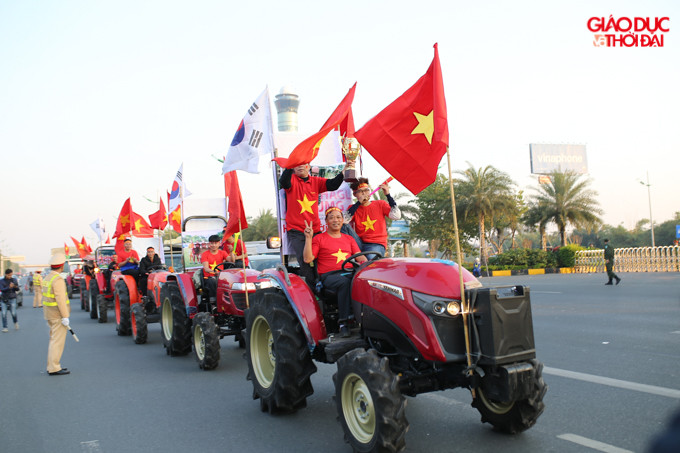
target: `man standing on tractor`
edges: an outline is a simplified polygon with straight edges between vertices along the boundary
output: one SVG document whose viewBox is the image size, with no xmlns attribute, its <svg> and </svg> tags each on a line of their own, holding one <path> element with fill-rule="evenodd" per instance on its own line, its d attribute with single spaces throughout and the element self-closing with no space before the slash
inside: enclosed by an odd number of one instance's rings
<svg viewBox="0 0 680 453">
<path fill-rule="evenodd" d="M 320 233 L 321 229 L 318 210 L 318 198 L 321 193 L 339 189 L 343 181 L 343 175 L 341 171 L 334 179 L 329 179 L 310 175 L 310 164 L 297 165 L 294 169 L 285 169 L 280 176 L 279 183 L 286 193 L 286 220 L 288 244 L 295 254 L 300 265 L 299 275 L 304 278 L 309 286 L 313 289 L 316 277 L 314 270 L 304 259 L 305 236 L 306 223 L 310 224 L 314 235 Z"/>
<path fill-rule="evenodd" d="M 224 262 L 231 262 L 232 258 L 224 250 L 220 249 L 220 237 L 217 235 L 211 235 L 209 238 L 209 247 L 207 251 L 203 252 L 200 259 L 203 266 L 203 274 L 205 285 L 209 295 L 210 301 L 212 303 L 216 302 L 217 284 L 216 274 L 213 269 L 218 265 Z"/>
<path fill-rule="evenodd" d="M 142 295 L 146 295 L 147 289 L 148 275 L 150 274 L 153 267 L 162 265 L 160 258 L 155 252 L 155 248 L 151 246 L 147 248 L 147 253 L 141 260 L 139 266 L 139 290 L 141 291 Z"/>
<path fill-rule="evenodd" d="M 338 300 L 338 314 L 340 326 L 340 335 L 345 338 L 350 336 L 349 324 L 353 318 L 351 311 L 351 271 L 345 272 L 341 266 L 347 257 L 360 252 L 357 242 L 350 236 L 340 232 L 343 222 L 343 213 L 338 207 L 331 207 L 326 210 L 326 221 L 328 228 L 327 232 L 314 236 L 312 223 L 305 221 L 305 229 L 304 262 L 309 263 L 316 259 L 321 282 L 324 287 L 337 292 Z M 355 260 L 360 263 L 367 261 L 366 256 L 360 256 Z"/>
<path fill-rule="evenodd" d="M 385 217 L 395 220 L 401 219 L 401 212 L 395 201 L 389 193 L 389 186 L 385 183 L 380 186 L 388 201 L 378 200 L 370 201 L 370 188 L 367 178 L 362 177 L 352 183 L 351 188 L 358 201 L 347 210 L 347 217 L 352 220 L 355 231 L 361 241 L 360 245 L 361 251 L 375 251 L 384 256 L 387 245 L 387 228 Z M 372 259 L 377 255 L 367 255 L 367 259 Z"/>
</svg>

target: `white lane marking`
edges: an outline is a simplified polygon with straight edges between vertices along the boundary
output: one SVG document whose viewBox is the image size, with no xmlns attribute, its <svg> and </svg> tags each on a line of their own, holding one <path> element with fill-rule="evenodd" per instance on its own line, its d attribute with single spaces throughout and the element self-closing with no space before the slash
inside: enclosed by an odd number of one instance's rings
<svg viewBox="0 0 680 453">
<path fill-rule="evenodd" d="M 99 442 L 98 440 L 92 440 L 94 441 L 89 441 L 81 442 L 81 448 L 83 453 L 101 453 L 102 451 L 100 447 Z"/>
<path fill-rule="evenodd" d="M 543 294 L 562 294 L 562 292 L 552 291 L 546 291 L 532 290 L 531 293 L 534 294 L 538 293 Z"/>
<path fill-rule="evenodd" d="M 673 389 L 637 383 L 588 374 L 548 367 L 544 367 L 544 373 L 564 377 L 600 384 L 657 395 L 673 398 L 680 399 L 680 390 Z"/>
<path fill-rule="evenodd" d="M 433 393 L 426 393 L 421 395 L 426 398 L 432 399 L 449 405 L 456 406 L 467 406 L 467 403 L 462 402 L 452 398 L 448 398 L 442 395 L 437 394 Z"/>
<path fill-rule="evenodd" d="M 680 334 L 680 329 L 679 331 L 674 331 L 670 333 L 674 334 Z"/>
<path fill-rule="evenodd" d="M 565 433 L 567 434 L 558 435 L 557 437 L 564 440 L 571 442 L 596 450 L 603 452 L 610 453 L 633 453 L 632 451 L 616 447 L 609 444 L 604 443 L 584 437 L 573 434 Z"/>
</svg>

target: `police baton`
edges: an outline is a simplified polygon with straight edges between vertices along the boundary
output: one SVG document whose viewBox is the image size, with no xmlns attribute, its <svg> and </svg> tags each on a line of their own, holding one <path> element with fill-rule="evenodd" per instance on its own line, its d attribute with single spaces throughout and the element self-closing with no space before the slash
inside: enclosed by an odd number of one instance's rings
<svg viewBox="0 0 680 453">
<path fill-rule="evenodd" d="M 66 326 L 67 330 L 68 329 L 75 340 L 77 342 L 79 342 L 79 339 L 73 330 L 70 326 Z"/>
</svg>

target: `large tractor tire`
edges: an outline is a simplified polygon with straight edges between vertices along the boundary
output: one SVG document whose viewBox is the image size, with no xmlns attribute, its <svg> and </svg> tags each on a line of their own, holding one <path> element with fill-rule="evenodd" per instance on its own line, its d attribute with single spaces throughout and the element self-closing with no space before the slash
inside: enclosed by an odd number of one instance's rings
<svg viewBox="0 0 680 453">
<path fill-rule="evenodd" d="M 127 336 L 131 334 L 130 309 L 130 300 L 128 287 L 123 279 L 116 281 L 114 292 L 115 302 L 115 311 L 117 327 L 116 328 L 119 336 Z"/>
<path fill-rule="evenodd" d="M 206 370 L 211 370 L 217 368 L 220 358 L 220 343 L 219 330 L 212 317 L 209 313 L 203 312 L 197 314 L 193 320 L 193 344 L 195 356 L 201 369 Z"/>
<path fill-rule="evenodd" d="M 67 295 L 69 299 L 69 300 L 73 298 L 73 289 L 71 284 L 67 284 Z"/>
<path fill-rule="evenodd" d="M 108 319 L 108 302 L 103 294 L 99 294 L 96 298 L 97 311 L 98 317 L 98 323 L 107 323 Z"/>
<path fill-rule="evenodd" d="M 355 452 L 379 452 L 390 453 L 402 451 L 405 447 L 405 436 L 409 426 L 405 413 L 406 401 L 399 389 L 398 378 L 390 369 L 388 359 L 379 357 L 376 351 L 359 348 L 346 353 L 337 362 L 338 372 L 333 376 L 336 392 L 334 398 L 346 441 L 351 445 Z"/>
<path fill-rule="evenodd" d="M 136 344 L 143 344 L 147 342 L 148 332 L 146 312 L 142 303 L 134 303 L 131 308 L 131 327 L 133 339 Z"/>
<path fill-rule="evenodd" d="M 89 306 L 87 302 L 87 294 L 88 296 L 87 287 L 87 283 L 85 278 L 84 278 L 80 280 L 79 285 L 80 291 L 81 309 L 85 311 L 89 311 Z"/>
<path fill-rule="evenodd" d="M 172 356 L 185 355 L 191 351 L 191 321 L 188 317 L 182 296 L 178 286 L 176 282 L 168 282 L 162 286 L 160 295 L 161 301 L 161 332 L 163 343 L 167 353 Z"/>
<path fill-rule="evenodd" d="M 476 396 L 471 403 L 481 414 L 481 421 L 490 423 L 499 431 L 510 434 L 518 433 L 526 430 L 533 426 L 544 410 L 543 398 L 547 390 L 547 386 L 542 377 L 543 364 L 537 360 L 531 360 L 535 370 L 532 392 L 529 398 L 514 402 L 505 402 L 495 401 L 487 398 L 481 388 L 476 389 Z"/>
<path fill-rule="evenodd" d="M 265 289 L 257 294 L 248 312 L 246 334 L 246 356 L 249 368 L 248 377 L 253 383 L 253 399 L 260 399 L 261 410 L 271 413 L 287 413 L 306 407 L 306 398 L 313 393 L 310 377 L 317 369 L 310 356 L 307 343 L 300 324 L 284 294 L 276 289 Z"/>
<path fill-rule="evenodd" d="M 91 319 L 98 319 L 98 310 L 97 297 L 99 294 L 99 290 L 97 280 L 93 278 L 90 281 L 90 287 L 87 293 L 87 302 L 89 309 Z"/>
</svg>

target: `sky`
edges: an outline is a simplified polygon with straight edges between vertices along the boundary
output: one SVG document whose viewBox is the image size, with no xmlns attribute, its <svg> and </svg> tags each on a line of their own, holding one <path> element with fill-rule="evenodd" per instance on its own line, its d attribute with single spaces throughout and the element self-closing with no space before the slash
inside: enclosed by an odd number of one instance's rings
<svg viewBox="0 0 680 453">
<path fill-rule="evenodd" d="M 641 184 L 649 174 L 652 214 L 657 225 L 680 211 L 677 163 L 680 146 L 680 28 L 680 3 L 671 1 L 380 1 L 313 2 L 309 1 L 76 1 L 0 0 L 0 154 L 4 207 L 0 222 L 0 253 L 27 257 L 22 264 L 46 264 L 52 247 L 61 247 L 71 236 L 96 241 L 89 225 L 101 215 L 111 233 L 123 203 L 130 196 L 133 209 L 146 217 L 158 208 L 154 201 L 168 190 L 181 163 L 191 197 L 214 198 L 224 194 L 219 158 L 225 154 L 239 123 L 251 104 L 267 85 L 272 98 L 287 84 L 300 96 L 299 131 L 305 137 L 317 131 L 353 84 L 357 82 L 353 111 L 357 129 L 400 95 L 425 73 L 433 58 L 433 43 L 438 43 L 447 103 L 452 171 L 491 165 L 509 174 L 526 195 L 538 185 L 530 169 L 529 143 L 586 144 L 589 175 L 607 224 L 633 228 L 638 220 L 649 217 L 648 188 Z M 670 17 L 663 47 L 595 47 L 587 24 L 590 17 Z M 266 159 L 261 160 L 259 175 L 238 172 L 247 216 L 257 216 L 261 210 L 275 209 L 273 178 Z M 389 176 L 369 154 L 364 152 L 364 174 L 376 185 Z M 408 192 L 399 183 L 391 183 L 393 193 Z M 447 173 L 446 157 L 439 170 Z"/>
</svg>

